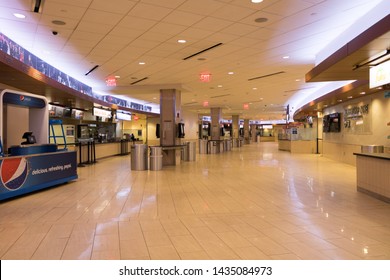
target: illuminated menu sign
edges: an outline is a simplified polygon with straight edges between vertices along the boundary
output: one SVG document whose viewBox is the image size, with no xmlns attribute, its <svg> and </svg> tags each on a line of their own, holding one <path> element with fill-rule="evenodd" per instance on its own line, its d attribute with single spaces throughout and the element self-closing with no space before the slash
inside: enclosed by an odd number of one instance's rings
<svg viewBox="0 0 390 280">
<path fill-rule="evenodd" d="M 378 87 L 386 84 L 390 84 L 390 61 L 388 61 L 374 67 L 370 68 L 370 76 L 369 87 L 372 88 Z"/>
<path fill-rule="evenodd" d="M 111 111 L 106 110 L 98 108 L 93 108 L 93 115 L 95 116 L 107 118 L 111 118 Z"/>
<path fill-rule="evenodd" d="M 131 121 L 131 114 L 119 112 L 119 110 L 116 114 L 116 118 L 119 120 L 124 120 Z"/>
</svg>

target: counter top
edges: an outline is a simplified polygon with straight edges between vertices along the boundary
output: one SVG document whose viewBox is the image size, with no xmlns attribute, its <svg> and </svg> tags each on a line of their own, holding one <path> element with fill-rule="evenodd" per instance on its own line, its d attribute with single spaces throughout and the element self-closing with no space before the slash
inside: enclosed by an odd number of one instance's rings
<svg viewBox="0 0 390 280">
<path fill-rule="evenodd" d="M 162 150 L 180 149 L 184 148 L 185 147 L 187 146 L 185 145 L 166 145 L 162 146 L 161 145 L 157 146 L 149 146 L 150 148 L 154 147 L 158 147 L 162 148 Z"/>
<path fill-rule="evenodd" d="M 353 153 L 354 155 L 361 156 L 371 157 L 380 159 L 389 160 L 390 160 L 390 153 Z"/>
</svg>

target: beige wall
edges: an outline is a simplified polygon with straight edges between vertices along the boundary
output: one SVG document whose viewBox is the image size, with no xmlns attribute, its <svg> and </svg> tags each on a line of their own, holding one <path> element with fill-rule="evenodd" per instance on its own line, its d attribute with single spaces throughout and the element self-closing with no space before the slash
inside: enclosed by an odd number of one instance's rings
<svg viewBox="0 0 390 280">
<path fill-rule="evenodd" d="M 356 152 L 360 152 L 361 145 L 379 145 L 390 146 L 390 140 L 386 138 L 390 135 L 390 126 L 386 126 L 390 119 L 390 99 L 384 97 L 384 91 L 344 103 L 328 108 L 324 111 L 324 115 L 336 112 L 342 112 L 341 129 L 341 133 L 323 133 L 323 156 L 349 164 L 356 165 L 356 159 L 353 153 Z M 344 107 L 351 104 L 361 103 L 370 104 L 369 108 L 371 116 L 371 132 L 364 134 L 357 134 L 347 133 L 343 127 Z"/>
<path fill-rule="evenodd" d="M 128 121 L 123 121 L 122 126 L 123 128 L 122 135 L 125 133 L 131 134 L 132 133 L 134 134 L 135 138 L 139 138 L 141 140 L 145 143 L 145 142 L 147 138 L 147 123 L 146 119 L 140 119 L 136 120 Z M 138 130 L 141 130 L 142 132 L 142 136 L 139 136 L 138 134 Z"/>
<path fill-rule="evenodd" d="M 3 143 L 5 152 L 10 146 L 16 145 L 20 145 L 22 141 L 26 141 L 22 139 L 24 132 L 29 131 L 29 110 L 28 108 L 7 104 L 4 109 L 6 125 L 3 129 L 4 136 Z"/>
</svg>

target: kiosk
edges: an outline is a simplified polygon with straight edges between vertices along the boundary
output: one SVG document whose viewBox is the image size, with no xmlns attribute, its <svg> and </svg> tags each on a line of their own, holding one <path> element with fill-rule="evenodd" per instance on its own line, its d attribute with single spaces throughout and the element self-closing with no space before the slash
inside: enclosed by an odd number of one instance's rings
<svg viewBox="0 0 390 280">
<path fill-rule="evenodd" d="M 67 182 L 78 178 L 77 173 L 77 156 L 75 151 L 58 150 L 56 144 L 49 144 L 49 118 L 48 103 L 45 97 L 38 95 L 10 90 L 0 90 L 0 145 L 1 149 L 0 166 L 0 200 L 2 200 Z"/>
</svg>

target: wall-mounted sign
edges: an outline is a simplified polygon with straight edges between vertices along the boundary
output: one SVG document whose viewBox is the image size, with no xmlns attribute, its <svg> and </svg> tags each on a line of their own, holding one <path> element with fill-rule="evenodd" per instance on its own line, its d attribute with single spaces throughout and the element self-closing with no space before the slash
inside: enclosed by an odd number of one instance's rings
<svg viewBox="0 0 390 280">
<path fill-rule="evenodd" d="M 94 107 L 93 110 L 93 115 L 95 116 L 107 118 L 111 118 L 111 111 L 109 111 L 107 110 Z"/>
<path fill-rule="evenodd" d="M 369 72 L 370 76 L 369 87 L 372 88 L 378 87 L 390 83 L 390 61 L 388 61 L 374 67 L 371 67 Z"/>
<path fill-rule="evenodd" d="M 118 120 L 122 120 L 131 121 L 131 114 L 121 112 L 117 111 L 116 116 L 116 117 Z"/>
</svg>

